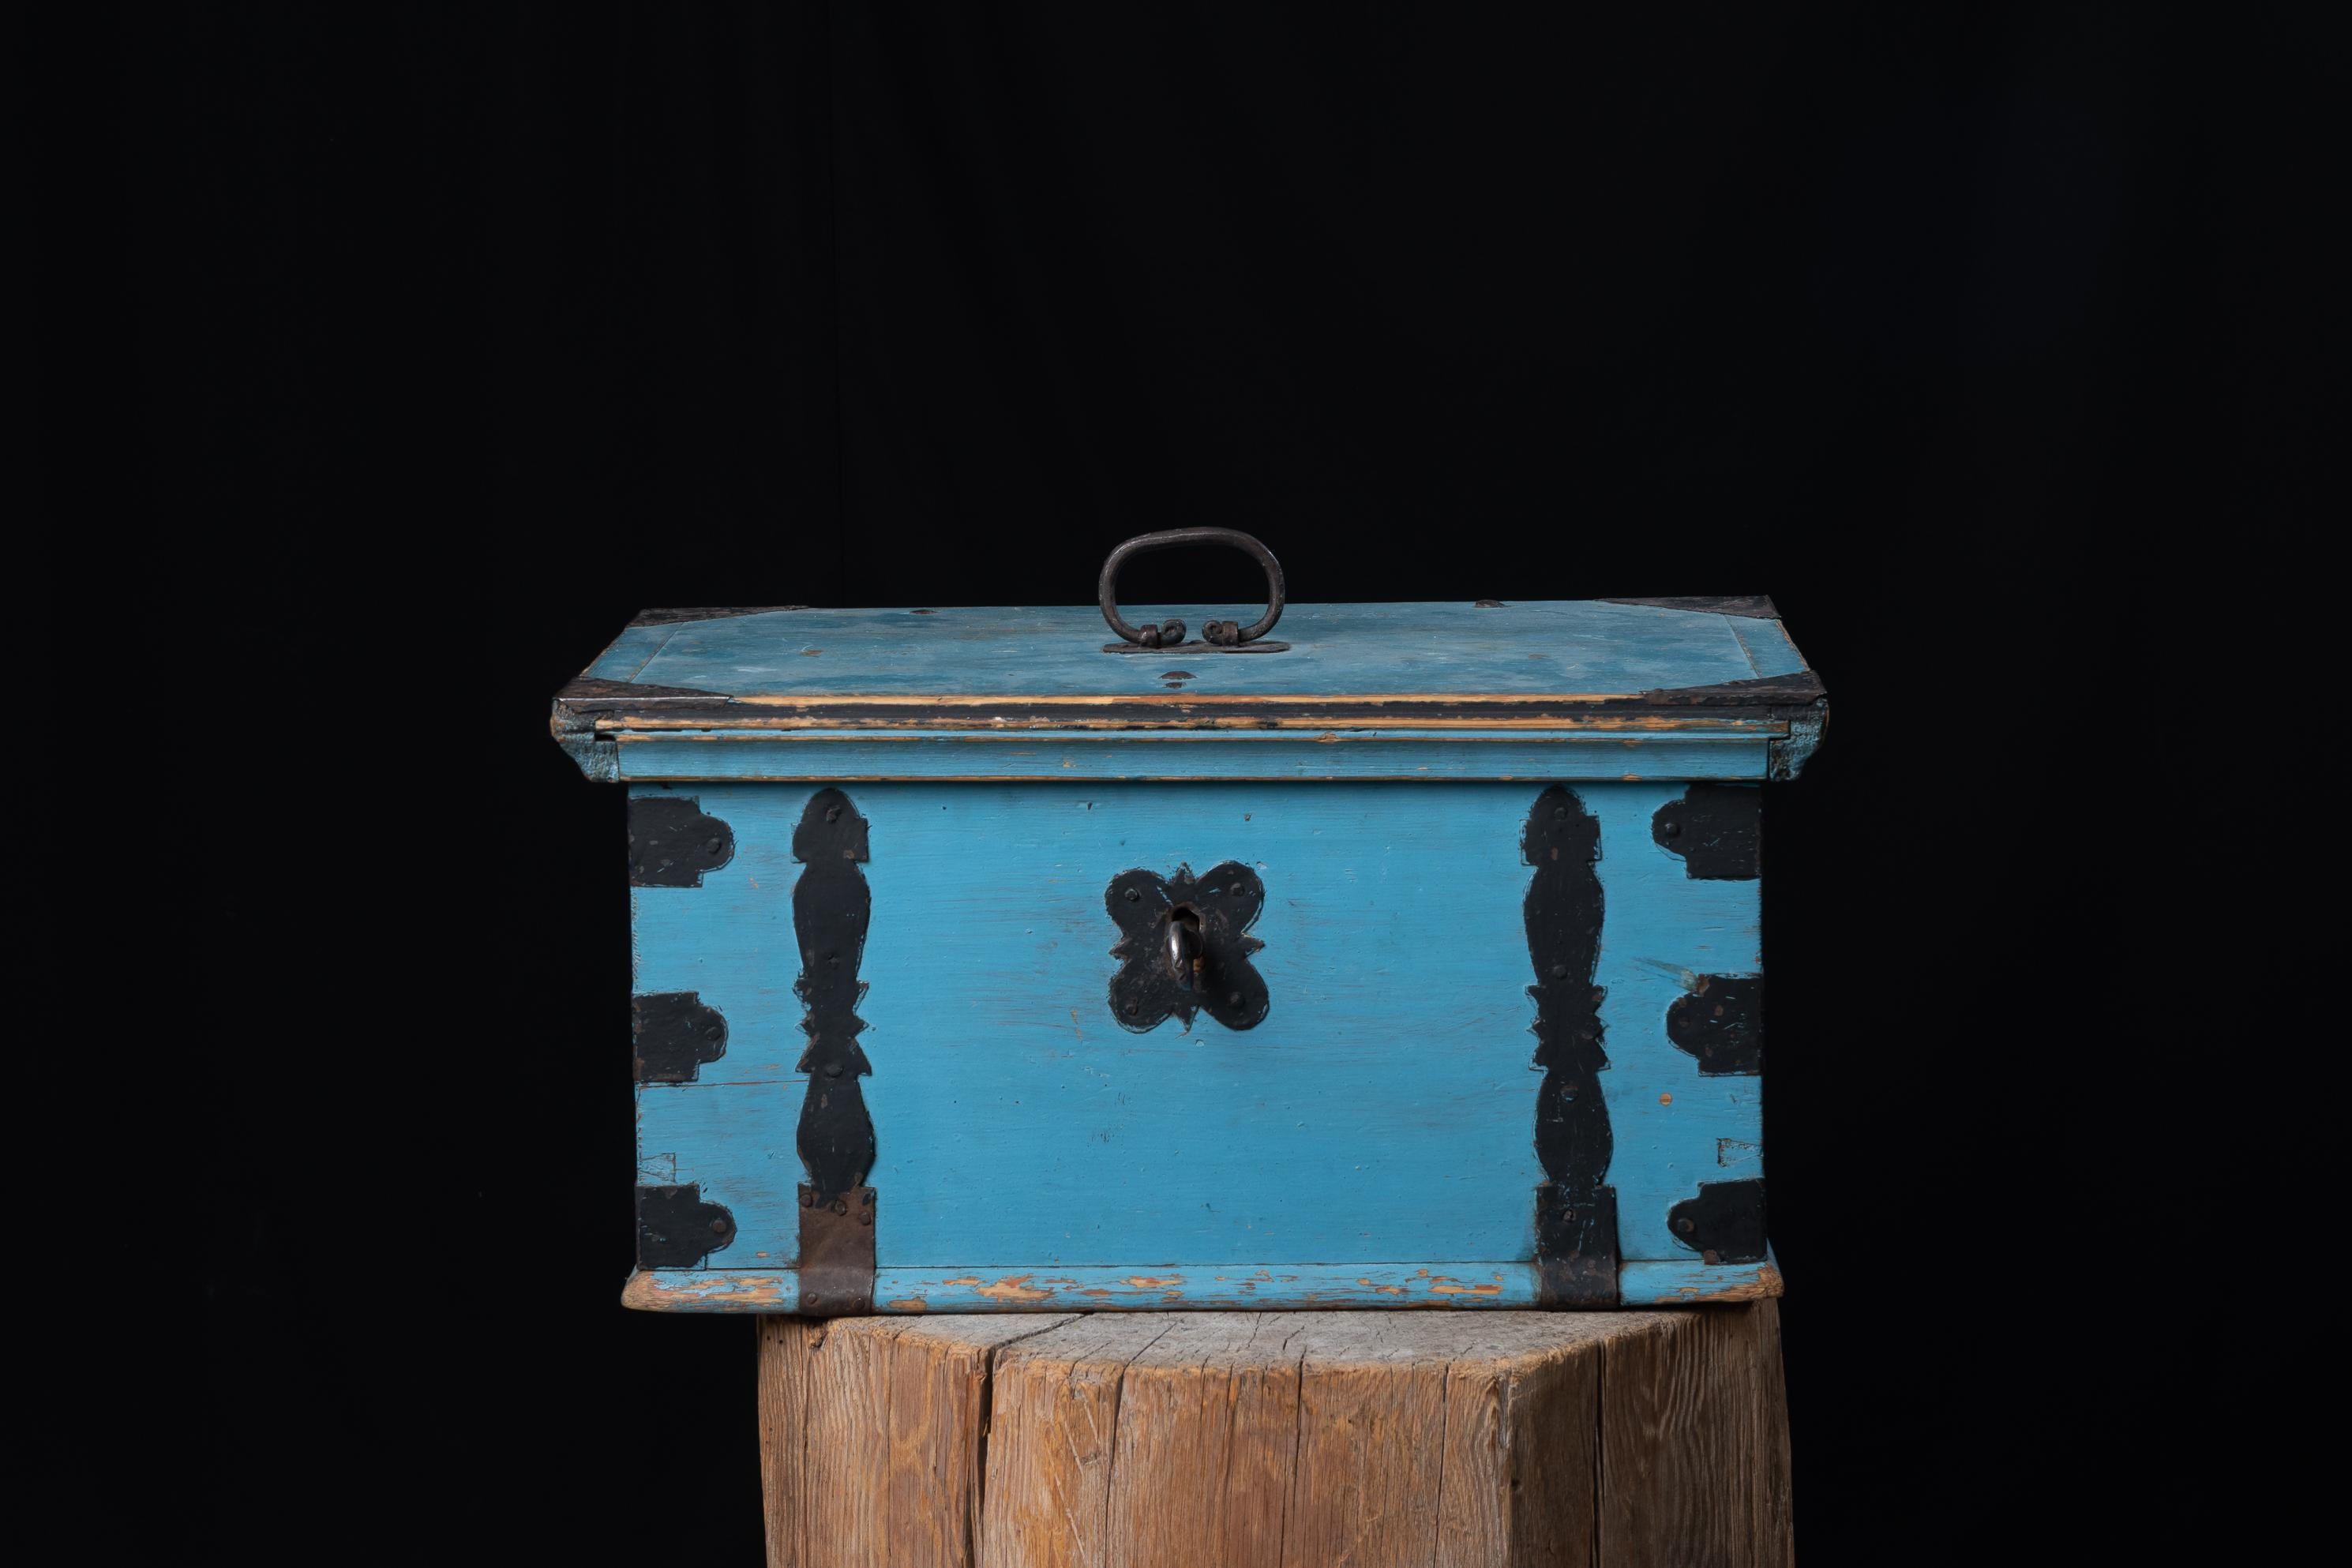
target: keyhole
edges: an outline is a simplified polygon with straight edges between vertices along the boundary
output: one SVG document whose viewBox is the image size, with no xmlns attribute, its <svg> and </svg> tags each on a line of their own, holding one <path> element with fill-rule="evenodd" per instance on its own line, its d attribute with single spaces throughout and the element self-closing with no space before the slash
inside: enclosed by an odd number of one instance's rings
<svg viewBox="0 0 2352 1568">
<path fill-rule="evenodd" d="M 1199 914 L 1189 906 L 1180 905 L 1171 910 L 1166 927 L 1166 955 L 1171 974 L 1181 987 L 1190 990 L 1202 968 L 1203 952 Z"/>
</svg>

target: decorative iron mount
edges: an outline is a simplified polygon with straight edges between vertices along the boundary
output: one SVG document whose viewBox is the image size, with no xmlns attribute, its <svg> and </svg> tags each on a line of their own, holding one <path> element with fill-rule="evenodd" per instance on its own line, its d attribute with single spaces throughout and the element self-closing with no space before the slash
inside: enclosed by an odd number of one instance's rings
<svg viewBox="0 0 2352 1568">
<path fill-rule="evenodd" d="M 1227 860 L 1196 879 L 1186 867 L 1165 878 L 1143 868 L 1123 871 L 1106 889 L 1106 907 L 1121 937 L 1110 952 L 1123 963 L 1110 983 L 1110 1009 L 1122 1028 L 1149 1031 L 1172 1014 L 1189 1029 L 1197 1013 L 1203 1012 L 1228 1029 L 1247 1030 L 1264 1019 L 1270 1006 L 1269 991 L 1250 958 L 1265 944 L 1245 933 L 1263 910 L 1265 896 L 1262 880 L 1248 866 Z"/>
<path fill-rule="evenodd" d="M 1278 621 L 1286 605 L 1282 569 L 1271 552 L 1255 537 L 1233 529 L 1200 527 L 1154 532 L 1129 539 L 1114 549 L 1104 563 L 1098 582 L 1098 604 L 1108 624 L 1124 641 L 1104 645 L 1104 652 L 1127 654 L 1154 651 L 1263 653 L 1286 651 L 1287 643 L 1261 641 Z M 1172 618 L 1155 626 L 1135 626 L 1121 617 L 1117 606 L 1117 575 L 1126 561 L 1136 554 L 1193 544 L 1223 544 L 1245 552 L 1257 561 L 1266 576 L 1268 607 L 1264 616 L 1245 627 L 1234 621 L 1209 620 L 1202 626 L 1202 639 L 1187 643 L 1185 623 Z"/>
</svg>

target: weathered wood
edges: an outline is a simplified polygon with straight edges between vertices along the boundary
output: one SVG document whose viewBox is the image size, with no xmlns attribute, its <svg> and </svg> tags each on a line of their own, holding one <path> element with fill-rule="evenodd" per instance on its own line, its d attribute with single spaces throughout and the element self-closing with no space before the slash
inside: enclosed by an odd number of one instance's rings
<svg viewBox="0 0 2352 1568">
<path fill-rule="evenodd" d="M 761 1415 L 771 1568 L 879 1564 L 1000 1568 L 1337 1568 L 1694 1564 L 1764 1568 L 1790 1561 L 1789 1465 L 1776 1301 L 1683 1310 L 1600 1313 L 1166 1313 L 761 1321 Z"/>
<path fill-rule="evenodd" d="M 824 1568 L 850 1563 L 948 1568 L 974 1563 L 992 1359 L 1002 1348 L 1073 1321 L 1061 1317 L 817 1321 L 766 1317 L 760 1322 L 760 1419 L 769 1562 L 772 1568 Z"/>
<path fill-rule="evenodd" d="M 1609 1343 L 1601 1414 L 1600 1540 L 1603 1562 L 1630 1568 L 1694 1563 L 1769 1563 L 1788 1560 L 1790 1518 L 1788 1446 L 1776 1302 L 1763 1301 L 1749 1309 L 1715 1309 L 1666 1315 L 1663 1331 L 1621 1336 Z"/>
</svg>

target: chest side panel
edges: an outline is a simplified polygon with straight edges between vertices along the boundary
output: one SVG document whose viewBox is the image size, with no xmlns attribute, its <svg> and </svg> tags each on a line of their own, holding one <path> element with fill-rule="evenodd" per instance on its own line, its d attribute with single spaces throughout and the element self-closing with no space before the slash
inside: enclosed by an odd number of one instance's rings
<svg viewBox="0 0 2352 1568">
<path fill-rule="evenodd" d="M 855 1026 L 833 1020 L 872 1131 L 870 1188 L 881 1194 L 873 1247 L 881 1269 L 1016 1269 L 1527 1260 L 1534 1251 L 1538 1091 L 1524 833 L 1540 783 L 1425 784 L 847 784 L 866 857 L 835 884 L 862 888 L 871 923 L 855 963 Z M 633 785 L 633 796 L 689 809 L 727 830 L 726 860 L 632 892 L 641 1037 L 648 996 L 659 997 L 656 1077 L 639 1089 L 638 1183 L 724 1209 L 724 1243 L 667 1265 L 747 1270 L 796 1260 L 811 1075 L 794 892 L 810 868 L 793 846 L 814 796 L 805 785 Z M 1669 1033 L 1668 1015 L 1699 998 L 1708 1017 L 1759 966 L 1755 879 L 1698 875 L 1658 827 L 1685 785 L 1586 782 L 1572 787 L 1597 823 L 1604 916 L 1595 967 L 1622 1257 L 1697 1260 L 1668 1218 L 1700 1185 L 1759 1173 L 1759 1087 L 1701 1027 Z M 1121 931 L 1106 905 L 1116 878 L 1207 873 L 1232 862 L 1263 883 L 1247 964 L 1264 986 L 1265 1016 L 1235 1029 L 1204 1011 L 1138 1029 L 1114 1012 Z M 719 1054 L 694 1007 L 723 1020 Z"/>
</svg>

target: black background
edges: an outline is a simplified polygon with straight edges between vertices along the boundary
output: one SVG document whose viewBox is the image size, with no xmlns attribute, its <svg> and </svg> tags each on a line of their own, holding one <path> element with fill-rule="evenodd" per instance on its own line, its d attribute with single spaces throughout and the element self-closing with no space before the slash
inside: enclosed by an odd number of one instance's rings
<svg viewBox="0 0 2352 1568">
<path fill-rule="evenodd" d="M 1769 795 L 1772 1232 L 1784 1269 L 1799 1534 L 1812 1563 L 1925 1561 L 2003 1543 L 2258 1547 L 2272 1499 L 2304 1489 L 2298 1438 L 2248 1410 L 2304 1375 L 2279 1294 L 2342 1206 L 2298 1173 L 2294 1113 L 2334 1050 L 2311 884 L 2336 862 L 2317 747 L 2336 710 L 2313 671 L 2335 628 L 2315 532 L 2341 410 L 2322 377 L 2321 110 L 2345 85 L 2294 30 L 2124 7 L 1542 7 L 1507 12 L 1013 5 L 919 17 L 868 7 L 575 5 L 357 16 L 340 6 L 189 5 L 129 16 L 104 46 L 111 118 L 47 123 L 43 158 L 113 144 L 110 179 L 70 183 L 58 257 L 105 289 L 100 309 L 51 323 L 43 433 L 86 414 L 103 434 L 64 487 L 89 515 L 80 579 L 163 613 L 125 660 L 181 688 L 158 899 L 200 1009 L 158 1048 L 187 1164 L 164 1198 L 202 1247 L 204 1383 L 177 1400 L 198 1533 L 246 1560 L 438 1553 L 456 1562 L 758 1551 L 751 1326 L 622 1311 L 632 1240 L 620 792 L 584 782 L 544 734 L 548 700 L 642 605 L 1084 602 L 1107 547 L 1141 530 L 1215 521 L 1264 536 L 1300 601 L 1769 592 L 1833 696 L 1830 742 L 1802 780 Z M 1206 555 L 1139 565 L 1129 599 L 1246 596 L 1249 567 Z"/>
</svg>

